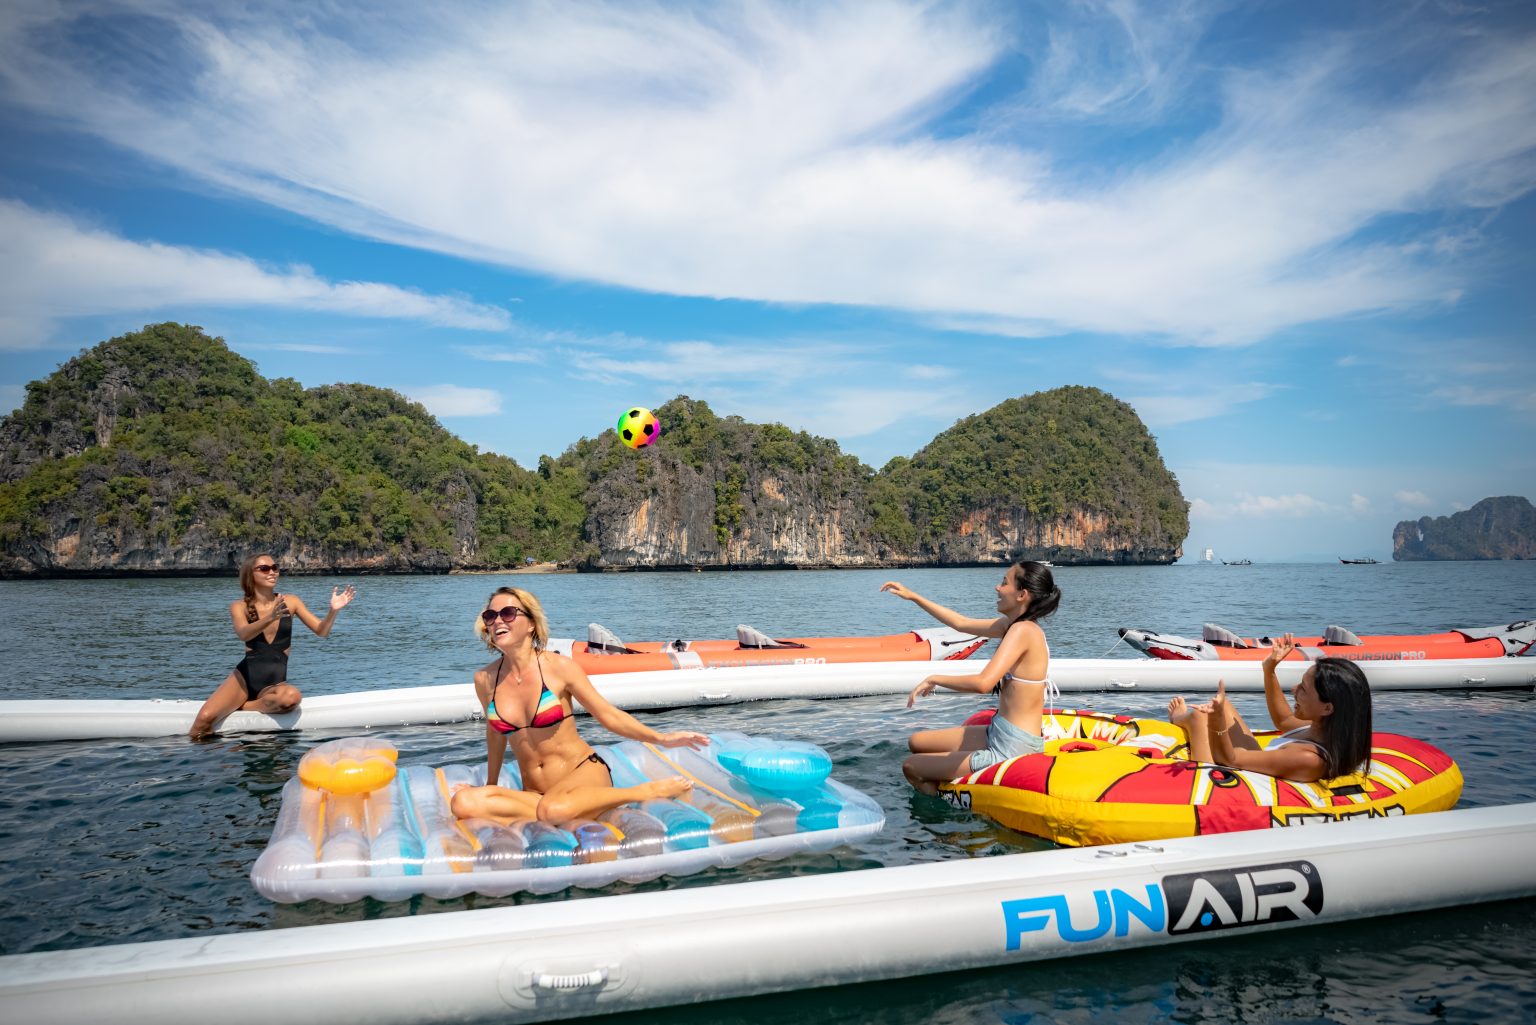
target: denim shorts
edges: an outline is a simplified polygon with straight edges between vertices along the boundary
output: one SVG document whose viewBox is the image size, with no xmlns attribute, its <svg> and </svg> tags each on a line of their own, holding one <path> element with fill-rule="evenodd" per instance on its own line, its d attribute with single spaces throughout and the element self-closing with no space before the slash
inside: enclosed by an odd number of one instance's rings
<svg viewBox="0 0 1536 1025">
<path fill-rule="evenodd" d="M 988 748 L 972 753 L 968 763 L 968 771 L 974 773 L 1005 760 L 1023 755 L 1043 752 L 1045 743 L 1042 737 L 1026 732 L 1005 719 L 1001 714 L 996 714 L 990 722 L 987 733 Z"/>
</svg>

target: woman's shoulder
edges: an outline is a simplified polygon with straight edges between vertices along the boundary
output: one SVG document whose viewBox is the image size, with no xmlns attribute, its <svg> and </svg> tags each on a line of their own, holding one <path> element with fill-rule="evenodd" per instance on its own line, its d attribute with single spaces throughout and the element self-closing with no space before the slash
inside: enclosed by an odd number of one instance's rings
<svg viewBox="0 0 1536 1025">
<path fill-rule="evenodd" d="M 1037 621 L 1029 620 L 1017 620 L 1008 626 L 1007 631 L 1011 633 L 1017 632 L 1028 640 L 1044 639 L 1044 631 Z"/>
</svg>

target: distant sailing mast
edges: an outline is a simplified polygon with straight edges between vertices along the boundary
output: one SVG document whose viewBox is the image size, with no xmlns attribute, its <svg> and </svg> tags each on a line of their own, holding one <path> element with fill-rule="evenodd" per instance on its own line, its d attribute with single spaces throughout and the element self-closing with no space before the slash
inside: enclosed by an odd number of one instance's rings
<svg viewBox="0 0 1536 1025">
<path fill-rule="evenodd" d="M 1214 558 L 1214 553 L 1212 548 L 1205 548 L 1202 553 L 1201 562 L 1206 563 L 1212 563 Z"/>
</svg>

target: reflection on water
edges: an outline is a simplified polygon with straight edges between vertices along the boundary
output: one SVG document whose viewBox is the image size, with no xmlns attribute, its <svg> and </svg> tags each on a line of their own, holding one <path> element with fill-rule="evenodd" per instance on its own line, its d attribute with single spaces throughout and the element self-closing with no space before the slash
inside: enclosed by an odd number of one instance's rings
<svg viewBox="0 0 1536 1025">
<path fill-rule="evenodd" d="M 342 734 L 223 736 L 199 745 L 178 739 L 0 746 L 0 834 L 6 836 L 0 952 L 11 953 L 589 898 L 589 891 L 501 898 L 275 905 L 254 893 L 247 873 L 267 841 L 284 786 L 307 748 Z M 1530 1021 L 1536 1004 L 1528 952 L 1536 948 L 1535 901 L 1345 925 L 726 1003 L 603 1021 L 731 1022 L 824 1021 L 939 1022 Z M 1187 567 L 1058 571 L 1066 600 L 1046 628 L 1057 656 L 1101 656 L 1124 624 L 1190 632 L 1209 619 L 1252 633 L 1339 623 L 1367 632 L 1415 631 L 1507 621 L 1535 614 L 1536 563 L 1383 566 L 1346 575 L 1329 566 L 1253 567 L 1239 574 Z M 0 582 L 0 697 L 204 697 L 238 658 L 226 617 L 233 581 L 199 580 Z M 606 888 L 598 894 L 620 894 L 1043 850 L 1047 845 L 910 791 L 898 773 L 908 732 L 961 722 L 978 699 L 946 694 L 906 711 L 904 696 L 776 702 L 644 714 L 657 729 L 729 730 L 810 740 L 833 754 L 837 778 L 868 793 L 886 810 L 887 828 L 860 847 Z M 580 636 L 594 619 L 629 637 L 730 636 L 739 621 L 782 634 L 885 633 L 923 624 L 912 606 L 876 592 L 886 573 L 843 572 L 521 577 L 549 606 L 556 635 Z M 295 679 L 312 695 L 384 686 L 463 682 L 486 658 L 471 632 L 470 617 L 501 577 L 371 578 L 327 642 L 299 633 L 294 650 Z M 1377 696 L 1376 728 L 1423 738 L 1453 754 L 1467 778 L 1463 807 L 1536 800 L 1536 768 L 1526 756 L 1536 724 L 1536 697 L 1528 692 L 1404 693 Z M 484 757 L 483 727 L 467 724 L 382 731 L 408 764 L 476 763 Z M 903 581 L 949 606 L 978 614 L 989 609 L 994 570 L 901 572 Z M 1120 692 L 1071 700 L 1100 710 L 1161 717 L 1166 696 Z M 302 596 L 327 590 L 333 580 L 302 577 L 287 583 Z M 1235 700 L 1249 720 L 1264 718 L 1262 699 L 1244 694 Z M 82 604 L 104 612 L 87 636 L 74 613 Z M 594 743 L 606 740 L 597 724 L 583 719 L 581 729 Z"/>
</svg>

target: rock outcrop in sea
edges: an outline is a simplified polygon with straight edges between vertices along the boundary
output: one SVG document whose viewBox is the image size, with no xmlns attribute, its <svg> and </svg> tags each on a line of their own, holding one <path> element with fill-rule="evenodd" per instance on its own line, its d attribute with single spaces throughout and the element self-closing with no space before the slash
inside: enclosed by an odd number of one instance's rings
<svg viewBox="0 0 1536 1025">
<path fill-rule="evenodd" d="M 1525 496 L 1486 497 L 1469 509 L 1441 517 L 1428 517 L 1400 522 L 1393 531 L 1393 561 L 1475 560 L 1524 560 L 1536 558 L 1536 508 Z"/>
</svg>

